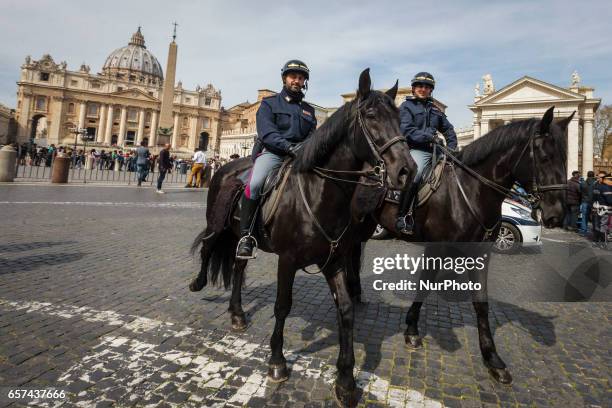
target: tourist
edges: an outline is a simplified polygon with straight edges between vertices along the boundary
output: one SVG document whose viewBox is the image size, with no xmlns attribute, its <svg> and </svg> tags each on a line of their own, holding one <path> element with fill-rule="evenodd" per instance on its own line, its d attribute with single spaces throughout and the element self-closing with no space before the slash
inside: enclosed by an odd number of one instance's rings
<svg viewBox="0 0 612 408">
<path fill-rule="evenodd" d="M 144 141 L 141 141 L 139 146 L 136 151 L 136 161 L 138 176 L 137 174 L 138 180 L 137 186 L 138 184 L 139 188 L 146 179 L 148 175 L 149 163 L 149 159 L 150 153 Z"/>
<path fill-rule="evenodd" d="M 162 189 L 162 185 L 166 175 L 166 173 L 170 173 L 172 170 L 172 163 L 170 160 L 170 144 L 165 144 L 163 149 L 160 151 L 159 158 L 159 174 L 157 182 L 157 188 L 156 192 L 160 194 L 164 194 L 164 191 Z"/>
<path fill-rule="evenodd" d="M 201 149 L 197 148 L 192 158 L 192 162 L 193 162 L 191 170 L 188 181 L 185 187 L 187 188 L 191 188 L 194 175 L 196 176 L 196 182 L 194 187 L 201 187 L 202 175 L 202 171 L 205 165 L 205 153 Z"/>
</svg>

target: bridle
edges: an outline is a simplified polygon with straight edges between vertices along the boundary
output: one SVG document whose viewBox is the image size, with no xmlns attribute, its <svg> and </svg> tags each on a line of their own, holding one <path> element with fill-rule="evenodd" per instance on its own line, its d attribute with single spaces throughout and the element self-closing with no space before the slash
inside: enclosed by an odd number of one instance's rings
<svg viewBox="0 0 612 408">
<path fill-rule="evenodd" d="M 361 112 L 361 101 L 357 101 L 357 118 L 355 127 L 353 130 L 353 140 L 357 132 L 356 126 L 358 125 L 366 140 L 371 153 L 374 157 L 376 163 L 371 169 L 354 171 L 344 170 L 336 170 L 319 167 L 314 167 L 313 171 L 320 177 L 336 181 L 367 186 L 374 186 L 381 189 L 386 187 L 387 182 L 385 161 L 382 156 L 390 147 L 397 143 L 403 142 L 406 143 L 406 139 L 402 136 L 397 136 L 387 141 L 384 145 L 379 147 L 374 141 L 373 137 L 366 125 Z M 302 268 L 303 271 L 309 274 L 315 274 L 323 271 L 332 259 L 342 239 L 352 223 L 350 220 L 336 239 L 332 238 L 325 230 L 314 214 L 307 200 L 303 186 L 301 173 L 297 173 L 297 183 L 299 192 L 303 203 L 310 217 L 320 233 L 329 242 L 329 251 L 328 256 L 324 264 L 318 270 L 312 272 Z M 375 182 L 356 181 L 334 176 L 334 175 L 357 176 L 366 178 Z"/>
<path fill-rule="evenodd" d="M 379 147 L 374 141 L 372 134 L 366 125 L 361 112 L 361 99 L 357 103 L 357 119 L 355 123 L 355 127 L 358 125 L 366 140 L 371 153 L 374 157 L 376 163 L 371 169 L 354 171 L 346 170 L 337 170 L 329 169 L 317 166 L 313 168 L 314 172 L 321 177 L 337 181 L 368 186 L 385 187 L 387 182 L 386 172 L 387 173 L 385 162 L 382 156 L 390 147 L 397 143 L 406 143 L 405 137 L 401 135 L 395 137 L 386 142 L 384 145 Z M 370 180 L 375 180 L 372 182 L 356 181 L 332 176 L 333 174 L 338 175 L 355 176 L 364 177 Z M 353 140 L 357 133 L 357 129 L 353 129 Z"/>
<path fill-rule="evenodd" d="M 521 152 L 512 169 L 511 173 L 515 174 L 516 168 L 523 158 L 528 148 L 532 170 L 530 185 L 526 194 L 511 189 L 501 185 L 479 174 L 459 160 L 451 151 L 444 146 L 437 145 L 450 159 L 453 163 L 450 163 L 457 185 L 466 204 L 471 213 L 485 231 L 484 239 L 490 238 L 498 225 L 499 221 L 495 223 L 492 227 L 487 227 L 481 222 L 469 200 L 464 190 L 453 164 L 455 164 L 482 183 L 506 197 L 517 195 L 528 200 L 534 210 L 540 207 L 543 192 L 567 190 L 567 184 L 557 184 L 541 185 L 538 181 L 537 169 L 534 144 L 536 139 L 540 134 L 539 130 L 530 135 L 528 140 Z"/>
<path fill-rule="evenodd" d="M 552 191 L 556 191 L 567 190 L 567 183 L 559 184 L 540 185 L 538 181 L 538 175 L 534 150 L 534 144 L 535 140 L 540 134 L 539 130 L 531 134 L 528 141 L 521 152 L 518 159 L 513 167 L 512 172 L 514 174 L 518 165 L 521 161 L 529 146 L 529 154 L 532 170 L 532 174 L 530 184 L 531 184 L 530 188 L 525 190 L 528 192 L 527 198 L 534 208 L 538 208 L 542 198 L 541 194 Z"/>
</svg>

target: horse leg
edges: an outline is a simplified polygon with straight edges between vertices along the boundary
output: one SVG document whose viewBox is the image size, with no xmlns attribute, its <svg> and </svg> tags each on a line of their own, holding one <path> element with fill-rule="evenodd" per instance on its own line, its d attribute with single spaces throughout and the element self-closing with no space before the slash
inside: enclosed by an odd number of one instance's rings
<svg viewBox="0 0 612 408">
<path fill-rule="evenodd" d="M 510 384 L 512 381 L 512 377 L 504 362 L 497 353 L 493 338 L 491 332 L 488 319 L 488 302 L 473 302 L 474 308 L 476 312 L 479 338 L 479 343 L 485 366 L 488 368 L 489 372 L 495 380 L 503 384 Z"/>
<path fill-rule="evenodd" d="M 353 374 L 355 362 L 353 344 L 353 334 L 354 314 L 353 303 L 350 297 L 346 275 L 343 267 L 330 269 L 336 273 L 332 276 L 326 278 L 333 296 L 337 309 L 337 317 L 338 321 L 340 349 L 337 364 L 337 376 L 334 391 L 334 396 L 337 403 L 344 407 L 353 407 L 357 405 L 356 394 L 356 386 Z"/>
<path fill-rule="evenodd" d="M 429 292 L 428 290 L 421 290 L 419 284 L 419 287 L 416 300 L 412 303 L 406 315 L 405 321 L 407 325 L 404 335 L 406 344 L 410 347 L 416 349 L 422 347 L 422 339 L 419 334 L 418 325 L 421 309 L 423 304 L 423 300 L 425 300 Z M 435 270 L 421 270 L 420 280 L 426 277 L 431 281 L 435 281 L 438 271 L 434 269 Z M 432 254 L 433 248 L 429 246 L 425 248 L 424 256 L 426 257 L 435 256 Z"/>
<path fill-rule="evenodd" d="M 207 275 L 208 263 L 211 255 L 211 251 L 215 243 L 217 237 L 217 233 L 212 233 L 214 234 L 206 239 L 202 239 L 200 252 L 201 262 L 201 267 L 197 277 L 193 279 L 189 286 L 190 291 L 194 292 L 202 290 L 207 284 Z M 207 229 L 202 235 L 206 236 L 213 232 Z"/>
<path fill-rule="evenodd" d="M 242 308 L 241 299 L 241 291 L 243 283 L 245 269 L 248 261 L 246 260 L 241 260 L 237 259 L 234 264 L 232 291 L 230 300 L 229 311 L 231 315 L 231 319 L 232 329 L 238 331 L 244 331 L 247 327 L 247 323 L 245 314 Z"/>
<path fill-rule="evenodd" d="M 353 246 L 353 249 L 348 257 L 347 274 L 347 285 L 350 296 L 354 304 L 363 304 L 362 293 L 360 277 L 361 263 L 362 259 L 361 258 L 363 251 L 362 243 L 358 243 Z"/>
<path fill-rule="evenodd" d="M 291 259 L 281 256 L 279 258 L 277 276 L 277 293 L 274 311 L 276 321 L 273 333 L 270 340 L 271 354 L 268 371 L 268 379 L 272 382 L 282 382 L 287 380 L 289 376 L 285 358 L 283 354 L 283 333 L 286 318 L 290 311 L 292 303 L 292 290 L 296 269 Z"/>
</svg>

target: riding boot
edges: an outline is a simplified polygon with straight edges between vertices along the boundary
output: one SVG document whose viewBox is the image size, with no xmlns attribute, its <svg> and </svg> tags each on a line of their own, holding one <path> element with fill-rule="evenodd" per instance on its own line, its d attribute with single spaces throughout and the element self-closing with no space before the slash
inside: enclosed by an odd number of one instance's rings
<svg viewBox="0 0 612 408">
<path fill-rule="evenodd" d="M 414 225 L 414 220 L 413 211 L 415 198 L 418 191 L 419 183 L 414 182 L 409 185 L 408 189 L 402 192 L 400 199 L 398 213 L 396 223 L 396 229 L 403 234 L 411 235 L 413 233 Z"/>
<path fill-rule="evenodd" d="M 252 200 L 243 195 L 241 203 L 240 231 L 241 236 L 236 253 L 236 257 L 239 259 L 249 259 L 253 258 L 253 251 L 255 244 L 255 239 L 250 236 L 251 232 L 251 228 L 258 206 L 258 200 Z"/>
</svg>

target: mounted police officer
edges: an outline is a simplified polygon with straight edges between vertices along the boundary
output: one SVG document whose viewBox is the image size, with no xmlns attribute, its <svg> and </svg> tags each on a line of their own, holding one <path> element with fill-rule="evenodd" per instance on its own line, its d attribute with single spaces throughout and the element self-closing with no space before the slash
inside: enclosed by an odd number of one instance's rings
<svg viewBox="0 0 612 408">
<path fill-rule="evenodd" d="M 240 228 L 242 237 L 238 245 L 236 257 L 240 259 L 248 259 L 253 258 L 253 250 L 256 243 L 251 234 L 259 202 L 260 193 L 267 176 L 272 170 L 280 166 L 286 157 L 294 157 L 303 142 L 315 129 L 317 124 L 314 108 L 303 101 L 304 95 L 301 89 L 307 89 L 307 82 L 309 78 L 309 69 L 306 64 L 298 60 L 290 60 L 282 67 L 281 74 L 283 89 L 279 94 L 263 99 L 256 115 L 257 133 L 257 141 L 253 150 L 253 157 L 255 161 L 242 200 Z"/>
<path fill-rule="evenodd" d="M 400 107 L 400 127 L 402 134 L 406 137 L 410 150 L 410 154 L 418 166 L 417 174 L 407 190 L 401 196 L 396 226 L 399 231 L 405 234 L 412 234 L 414 225 L 413 209 L 419 186 L 425 169 L 432 165 L 432 151 L 436 144 L 444 144 L 444 140 L 439 136 L 438 131 L 444 135 L 447 147 L 452 150 L 457 149 L 457 138 L 453 127 L 446 117 L 433 103 L 432 93 L 435 87 L 434 77 L 429 72 L 418 72 L 411 81 L 412 95 L 407 97 Z"/>
</svg>

